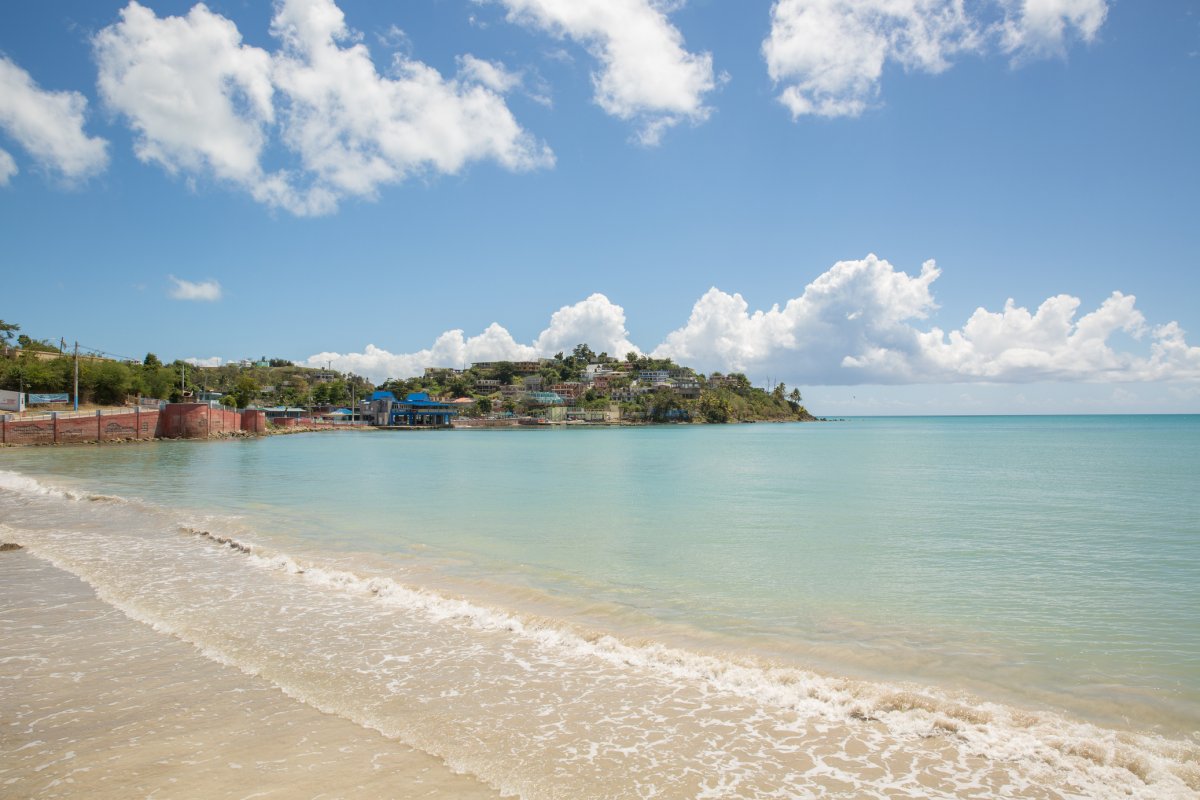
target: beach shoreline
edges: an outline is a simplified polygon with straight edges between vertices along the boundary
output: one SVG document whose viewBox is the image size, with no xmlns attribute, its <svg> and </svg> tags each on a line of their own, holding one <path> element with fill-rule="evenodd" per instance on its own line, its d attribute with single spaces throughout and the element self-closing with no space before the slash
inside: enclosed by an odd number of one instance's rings
<svg viewBox="0 0 1200 800">
<path fill-rule="evenodd" d="M 103 601 L 80 579 L 17 547 L 0 552 L 0 714 L 0 794 L 11 797 L 64 798 L 120 798 L 158 796 L 175 798 L 306 797 L 340 798 L 404 796 L 418 798 L 496 798 L 500 794 L 471 777 L 454 773 L 442 761 L 340 717 L 324 713 L 290 697 L 266 681 L 210 659 L 186 643 L 132 619 Z"/>
</svg>

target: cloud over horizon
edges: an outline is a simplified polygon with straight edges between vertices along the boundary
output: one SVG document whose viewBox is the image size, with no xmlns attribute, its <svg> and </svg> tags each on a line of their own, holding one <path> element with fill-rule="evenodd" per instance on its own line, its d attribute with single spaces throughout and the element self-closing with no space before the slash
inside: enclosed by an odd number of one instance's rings
<svg viewBox="0 0 1200 800">
<path fill-rule="evenodd" d="M 800 385 L 1080 382 L 1200 381 L 1200 347 L 1190 346 L 1177 322 L 1149 325 L 1131 295 L 1114 292 L 1097 309 L 1079 316 L 1081 300 L 1066 294 L 1048 298 L 1032 311 L 1009 300 L 1000 312 L 979 308 L 956 330 L 921 325 L 937 308 L 931 287 L 942 272 L 931 260 L 913 277 L 872 254 L 863 259 L 838 262 L 805 287 L 799 296 L 766 310 L 751 311 L 743 296 L 712 288 L 697 300 L 687 321 L 648 352 L 706 372 L 747 372 L 751 377 L 769 374 Z M 548 326 L 531 345 L 517 342 L 503 326 L 494 322 L 478 336 L 466 337 L 461 329 L 446 331 L 428 349 L 400 355 L 370 344 L 362 353 L 321 352 L 306 359 L 310 366 L 332 365 L 375 379 L 418 376 L 426 366 L 462 367 L 483 360 L 526 360 L 571 350 L 579 342 L 618 357 L 638 348 L 628 339 L 624 309 L 599 293 L 554 312 Z M 1112 340 L 1119 334 L 1149 342 L 1140 354 L 1117 346 Z"/>
</svg>

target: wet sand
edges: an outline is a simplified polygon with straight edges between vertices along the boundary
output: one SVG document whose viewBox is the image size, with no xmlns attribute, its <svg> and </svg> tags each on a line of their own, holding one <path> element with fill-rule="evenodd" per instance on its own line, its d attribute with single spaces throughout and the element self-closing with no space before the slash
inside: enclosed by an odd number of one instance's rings
<svg viewBox="0 0 1200 800">
<path fill-rule="evenodd" d="M 87 584 L 22 550 L 0 552 L 0 797 L 11 798 L 495 798 L 500 794 L 472 778 L 453 773 L 443 762 L 341 718 L 325 714 L 287 696 L 266 682 L 205 658 L 195 648 L 130 618 L 99 600 Z"/>
</svg>

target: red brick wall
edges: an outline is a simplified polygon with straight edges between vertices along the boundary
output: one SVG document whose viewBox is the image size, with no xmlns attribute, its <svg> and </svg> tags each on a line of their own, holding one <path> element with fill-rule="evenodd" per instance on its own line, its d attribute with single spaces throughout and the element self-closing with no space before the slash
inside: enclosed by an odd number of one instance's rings
<svg viewBox="0 0 1200 800">
<path fill-rule="evenodd" d="M 138 438 L 138 422 L 136 413 L 129 413 L 116 415 L 104 415 L 100 417 L 98 428 L 99 432 L 99 441 L 107 441 Z"/>
<path fill-rule="evenodd" d="M 254 433 L 265 432 L 265 422 L 260 430 L 253 430 L 243 425 L 243 421 L 252 422 L 246 415 L 261 415 L 263 412 L 239 412 L 223 408 L 212 408 L 206 404 L 167 404 L 161 416 L 158 435 L 163 438 L 204 438 L 211 435 L 229 434 L 247 430 Z"/>
<path fill-rule="evenodd" d="M 97 441 L 97 417 L 94 413 L 90 415 L 79 417 L 65 418 L 60 415 L 57 421 L 56 441 L 63 443 L 93 441 Z"/>
<path fill-rule="evenodd" d="M 137 433 L 136 438 L 144 440 L 155 438 L 158 434 L 158 428 L 160 417 L 160 413 L 158 409 L 147 410 L 143 409 L 137 416 Z"/>
<path fill-rule="evenodd" d="M 54 441 L 53 432 L 53 421 L 47 418 L 27 420 L 15 420 L 1 423 L 3 430 L 0 434 L 3 443 L 10 444 L 29 444 L 50 443 Z"/>
<path fill-rule="evenodd" d="M 267 424 L 265 412 L 254 410 L 244 410 L 241 416 L 241 427 L 244 432 L 255 434 L 264 434 L 267 428 Z"/>
<path fill-rule="evenodd" d="M 159 413 L 157 409 L 143 411 L 134 410 L 124 413 L 88 414 L 77 416 L 60 415 L 56 420 L 50 417 L 8 421 L 0 424 L 0 443 L 11 444 L 22 444 L 88 442 L 154 438 L 157 432 Z"/>
<path fill-rule="evenodd" d="M 160 418 L 159 436 L 163 438 L 202 438 L 208 436 L 208 418 L 209 406 L 205 404 L 190 404 L 181 403 L 166 405 Z"/>
<path fill-rule="evenodd" d="M 205 404 L 168 404 L 163 412 L 156 409 L 133 410 L 123 413 L 92 414 L 12 420 L 0 422 L 0 444 L 41 444 L 163 438 L 204 438 L 210 435 L 230 434 L 243 431 L 259 434 L 266 431 L 265 415 L 259 411 L 239 412 L 221 408 L 210 408 Z"/>
</svg>

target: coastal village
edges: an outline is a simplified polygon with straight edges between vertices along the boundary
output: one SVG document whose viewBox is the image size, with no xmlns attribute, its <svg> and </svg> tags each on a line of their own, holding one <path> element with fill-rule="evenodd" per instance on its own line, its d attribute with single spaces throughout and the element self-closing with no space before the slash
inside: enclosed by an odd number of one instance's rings
<svg viewBox="0 0 1200 800">
<path fill-rule="evenodd" d="M 570 425 L 622 425 L 812 420 L 798 390 L 780 383 L 767 388 L 754 387 L 744 374 L 701 373 L 673 362 L 632 352 L 619 359 L 580 343 L 573 351 L 535 360 L 477 362 L 461 368 L 427 366 L 421 376 L 391 379 L 377 385 L 360 376 L 263 357 L 208 368 L 180 361 L 164 365 L 153 353 L 140 360 L 113 358 L 23 337 L 0 348 L 0 414 L 5 443 L 23 443 L 26 439 L 9 431 L 19 425 L 33 443 L 65 441 L 58 431 L 83 430 L 90 441 L 120 438 L 175 438 L 179 436 L 275 432 L 352 426 L 391 429 L 469 428 Z M 131 412 L 137 420 L 111 419 L 102 425 L 100 417 Z M 151 410 L 165 412 L 154 429 L 147 416 Z"/>
</svg>

